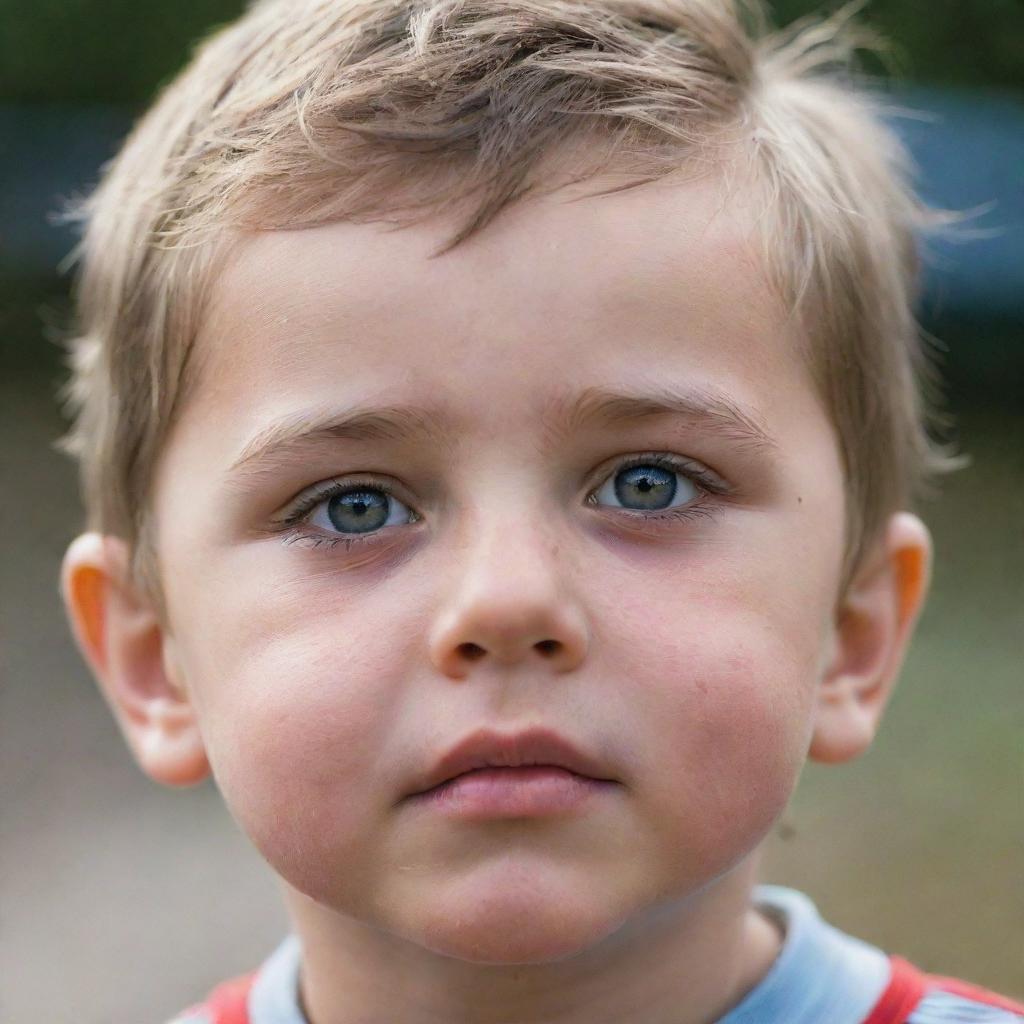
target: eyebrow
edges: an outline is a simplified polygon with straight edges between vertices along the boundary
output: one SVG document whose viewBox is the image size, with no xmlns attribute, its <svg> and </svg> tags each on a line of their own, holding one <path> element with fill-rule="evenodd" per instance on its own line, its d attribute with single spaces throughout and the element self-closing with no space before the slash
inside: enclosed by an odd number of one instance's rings
<svg viewBox="0 0 1024 1024">
<path fill-rule="evenodd" d="M 752 452 L 767 454 L 778 447 L 754 409 L 741 405 L 723 391 L 707 386 L 680 388 L 660 384 L 637 392 L 601 387 L 586 388 L 572 397 L 559 397 L 550 402 L 541 421 L 550 443 L 596 423 L 608 425 L 672 415 L 685 419 L 703 431 L 739 445 Z M 264 428 L 247 443 L 228 473 L 258 472 L 262 464 L 295 455 L 320 444 L 338 441 L 426 441 L 446 450 L 452 446 L 453 418 L 440 407 L 388 405 L 342 410 L 310 410 L 286 416 Z"/>
<path fill-rule="evenodd" d="M 440 410 L 413 406 L 381 406 L 377 407 L 358 407 L 344 411 L 332 410 L 303 411 L 283 417 L 262 430 L 249 441 L 228 472 L 251 469 L 267 461 L 294 454 L 320 443 L 335 441 L 406 441 L 419 437 L 440 445 L 446 444 L 450 433 L 450 423 Z"/>
<path fill-rule="evenodd" d="M 659 383 L 634 391 L 597 387 L 587 388 L 571 400 L 559 399 L 553 401 L 545 418 L 545 426 L 555 435 L 571 433 L 597 423 L 612 425 L 625 422 L 669 416 L 684 419 L 699 430 L 737 444 L 750 451 L 766 454 L 778 447 L 756 411 L 738 402 L 724 391 L 710 385 L 678 387 Z"/>
</svg>

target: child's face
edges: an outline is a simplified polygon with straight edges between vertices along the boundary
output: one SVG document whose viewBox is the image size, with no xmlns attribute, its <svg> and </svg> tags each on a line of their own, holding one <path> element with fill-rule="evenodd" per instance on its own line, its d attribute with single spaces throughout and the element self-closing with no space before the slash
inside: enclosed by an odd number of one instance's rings
<svg viewBox="0 0 1024 1024">
<path fill-rule="evenodd" d="M 156 542 L 168 611 L 167 666 L 191 696 L 214 774 L 234 815 L 282 878 L 317 902 L 444 953 L 475 960 L 561 957 L 608 934 L 641 909 L 693 893 L 751 855 L 784 807 L 808 750 L 816 715 L 816 689 L 831 652 L 843 545 L 844 495 L 837 443 L 800 351 L 801 339 L 761 277 L 753 218 L 710 184 L 666 182 L 610 196 L 566 202 L 566 192 L 511 208 L 480 235 L 438 259 L 427 258 L 450 233 L 451 222 L 395 231 L 352 223 L 251 238 L 215 285 L 213 307 L 198 344 L 201 381 L 170 438 L 155 479 Z M 566 813 L 524 818 L 454 818 L 409 796 L 443 753 L 482 726 L 509 734 L 538 724 L 559 732 L 589 753 L 616 784 Z M 409 436 L 318 430 L 235 465 L 243 454 L 309 420 L 322 425 L 371 406 L 417 406 L 437 421 L 427 432 L 420 415 L 402 415 Z M 601 417 L 596 393 L 685 397 L 690 412 Z M 304 525 L 278 526 L 309 490 L 325 495 Z M 328 500 L 334 480 L 367 499 Z"/>
</svg>

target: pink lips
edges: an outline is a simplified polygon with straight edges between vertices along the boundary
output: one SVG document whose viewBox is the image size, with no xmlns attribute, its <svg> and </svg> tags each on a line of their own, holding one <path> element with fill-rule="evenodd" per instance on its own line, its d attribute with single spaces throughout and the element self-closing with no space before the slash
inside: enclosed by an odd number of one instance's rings
<svg viewBox="0 0 1024 1024">
<path fill-rule="evenodd" d="M 598 792 L 610 789 L 616 785 L 594 758 L 581 751 L 570 742 L 549 729 L 535 728 L 518 734 L 504 735 L 484 728 L 472 733 L 441 758 L 413 796 L 415 800 L 462 818 L 523 817 L 565 812 L 577 806 Z"/>
</svg>

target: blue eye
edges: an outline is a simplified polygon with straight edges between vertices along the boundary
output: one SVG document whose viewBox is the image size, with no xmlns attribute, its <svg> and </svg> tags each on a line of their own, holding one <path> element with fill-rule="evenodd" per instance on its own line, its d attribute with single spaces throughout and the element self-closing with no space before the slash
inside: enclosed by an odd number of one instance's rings
<svg viewBox="0 0 1024 1024">
<path fill-rule="evenodd" d="M 340 489 L 320 496 L 305 521 L 309 525 L 317 527 L 328 534 L 341 535 L 355 535 L 371 533 L 387 526 L 401 525 L 414 520 L 415 514 L 406 505 L 382 488 L 362 485 L 354 488 Z"/>
<path fill-rule="evenodd" d="M 662 465 L 662 460 L 653 459 L 619 468 L 594 494 L 595 500 L 607 504 L 619 503 L 619 507 L 628 508 L 638 511 L 660 511 L 688 504 L 699 497 L 700 492 L 696 486 L 675 467 Z M 682 499 L 673 505 L 677 496 Z"/>
<path fill-rule="evenodd" d="M 349 548 L 364 542 L 372 542 L 385 528 L 406 525 L 419 521 L 422 517 L 393 494 L 388 485 L 368 480 L 327 481 L 313 488 L 301 499 L 279 525 L 290 532 L 288 542 L 299 541 L 315 546 L 343 544 Z M 708 514 L 703 499 L 710 495 L 728 495 L 732 489 L 713 473 L 697 463 L 670 455 L 652 453 L 633 457 L 617 467 L 586 499 L 587 504 L 621 509 L 639 519 L 683 519 Z"/>
</svg>

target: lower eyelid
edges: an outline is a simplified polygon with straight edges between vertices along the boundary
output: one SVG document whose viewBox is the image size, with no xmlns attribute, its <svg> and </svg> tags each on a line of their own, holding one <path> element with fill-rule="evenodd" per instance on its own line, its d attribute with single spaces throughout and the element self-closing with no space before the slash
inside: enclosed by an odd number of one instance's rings
<svg viewBox="0 0 1024 1024">
<path fill-rule="evenodd" d="M 415 513 L 408 523 L 381 527 L 371 531 L 348 534 L 339 533 L 333 534 L 321 531 L 318 527 L 310 526 L 307 520 L 300 520 L 292 525 L 281 528 L 277 532 L 282 533 L 284 544 L 315 548 L 344 546 L 348 550 L 365 545 L 381 544 L 388 540 L 398 540 L 405 532 L 407 528 L 422 522 L 423 517 Z"/>
<path fill-rule="evenodd" d="M 284 539 L 284 544 L 317 549 L 325 547 L 332 548 L 344 545 L 348 550 L 366 542 L 377 534 L 355 535 L 350 537 L 342 535 L 332 536 L 312 533 L 305 531 L 299 530 L 290 532 Z"/>
<path fill-rule="evenodd" d="M 712 495 L 708 501 L 702 499 L 689 505 L 659 513 L 636 513 L 602 506 L 594 510 L 594 514 L 599 517 L 595 524 L 600 531 L 635 539 L 639 542 L 660 543 L 685 536 L 685 531 L 691 528 L 697 529 L 700 522 L 714 520 L 724 506 Z"/>
<path fill-rule="evenodd" d="M 646 512 L 639 510 L 603 505 L 592 506 L 598 513 L 618 522 L 622 522 L 632 525 L 655 524 L 669 520 L 681 520 L 710 517 L 714 512 L 717 496 L 706 492 L 699 492 L 698 497 L 684 505 Z"/>
<path fill-rule="evenodd" d="M 711 518 L 714 514 L 714 509 L 699 501 L 681 507 L 658 512 L 645 512 L 598 505 L 595 510 L 612 521 L 619 528 L 648 535 L 653 531 L 671 528 L 679 522 Z M 385 527 L 361 534 L 323 534 L 304 529 L 301 520 L 297 525 L 286 530 L 283 540 L 284 544 L 313 549 L 334 549 L 343 546 L 347 552 L 365 545 L 384 544 L 389 538 L 391 531 L 405 532 L 402 526 Z M 422 520 L 422 516 L 405 525 L 411 526 Z"/>
</svg>

